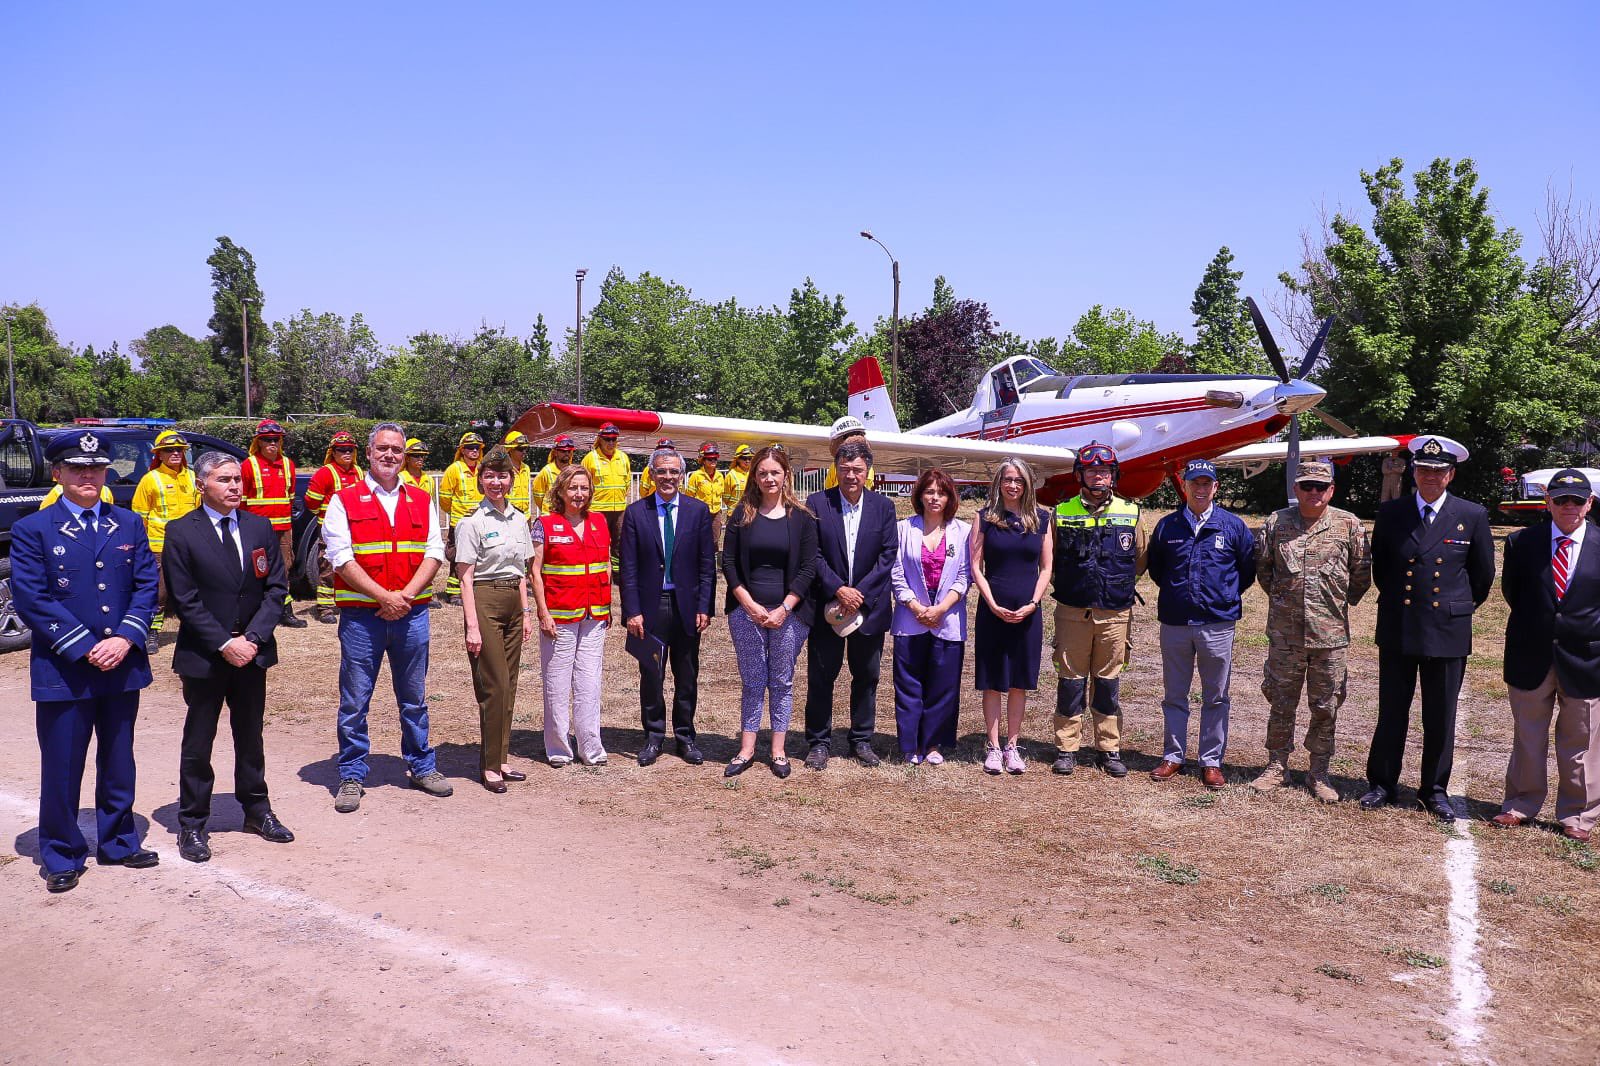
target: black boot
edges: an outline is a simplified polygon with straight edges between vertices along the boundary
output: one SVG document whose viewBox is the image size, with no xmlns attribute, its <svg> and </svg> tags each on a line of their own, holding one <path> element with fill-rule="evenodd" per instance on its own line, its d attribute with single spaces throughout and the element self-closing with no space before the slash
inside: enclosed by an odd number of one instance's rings
<svg viewBox="0 0 1600 1066">
<path fill-rule="evenodd" d="M 296 615 L 291 604 L 286 603 L 283 608 L 282 615 L 278 625 L 289 628 L 306 628 L 308 624 L 305 620 Z"/>
</svg>

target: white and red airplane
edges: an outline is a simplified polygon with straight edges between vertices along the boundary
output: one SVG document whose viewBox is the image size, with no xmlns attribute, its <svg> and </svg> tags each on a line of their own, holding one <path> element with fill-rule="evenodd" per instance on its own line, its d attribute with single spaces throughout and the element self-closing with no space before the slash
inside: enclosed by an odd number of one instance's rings
<svg viewBox="0 0 1600 1066">
<path fill-rule="evenodd" d="M 986 483 L 1001 459 L 1014 455 L 1030 463 L 1043 484 L 1040 495 L 1047 504 L 1077 492 L 1074 464 L 1077 449 L 1093 441 L 1112 445 L 1120 461 L 1119 493 L 1132 497 L 1146 496 L 1195 457 L 1246 467 L 1250 474 L 1288 457 L 1290 442 L 1269 442 L 1301 411 L 1315 410 L 1325 391 L 1305 381 L 1290 378 L 1274 348 L 1270 353 L 1281 377 L 1132 374 L 1066 376 L 1033 357 L 1016 357 L 992 366 L 980 379 L 969 407 L 916 429 L 900 431 L 876 358 L 862 358 L 849 368 L 849 412 L 864 423 L 879 475 L 912 474 L 937 465 L 959 480 Z M 830 464 L 829 427 L 714 416 L 622 409 L 553 402 L 531 407 L 514 425 L 534 442 L 547 442 L 561 432 L 587 439 L 608 421 L 620 429 L 619 448 L 646 454 L 660 437 L 673 438 L 688 455 L 708 440 L 729 456 L 733 445 L 783 444 L 796 468 Z M 1402 449 L 1412 435 L 1357 437 L 1334 419 L 1316 412 L 1349 437 L 1298 441 L 1299 455 L 1341 457 Z"/>
</svg>

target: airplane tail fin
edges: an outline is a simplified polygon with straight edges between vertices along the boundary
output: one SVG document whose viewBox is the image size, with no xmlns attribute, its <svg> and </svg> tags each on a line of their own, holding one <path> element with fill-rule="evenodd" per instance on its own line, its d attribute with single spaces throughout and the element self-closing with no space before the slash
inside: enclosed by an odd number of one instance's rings
<svg viewBox="0 0 1600 1066">
<path fill-rule="evenodd" d="M 859 420 L 870 430 L 892 433 L 900 432 L 897 418 L 876 356 L 864 356 L 851 365 L 848 372 L 849 397 L 848 402 L 848 413 Z"/>
</svg>

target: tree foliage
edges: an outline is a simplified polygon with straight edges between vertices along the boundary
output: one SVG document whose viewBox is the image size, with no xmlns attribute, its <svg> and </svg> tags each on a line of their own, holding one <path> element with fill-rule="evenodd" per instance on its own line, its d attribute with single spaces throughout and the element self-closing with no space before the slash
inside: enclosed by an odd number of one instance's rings
<svg viewBox="0 0 1600 1066">
<path fill-rule="evenodd" d="M 1232 269 L 1233 255 L 1227 246 L 1222 246 L 1208 265 L 1190 303 L 1197 335 L 1189 351 L 1188 365 L 1191 372 L 1218 375 L 1243 373 L 1264 374 L 1272 372 L 1259 343 L 1239 288 L 1244 273 Z"/>
<path fill-rule="evenodd" d="M 1473 460 L 1458 471 L 1456 488 L 1465 495 L 1492 499 L 1500 492 L 1500 467 L 1517 465 L 1519 444 L 1549 445 L 1581 432 L 1600 398 L 1600 363 L 1593 345 L 1565 332 L 1548 273 L 1530 269 L 1519 255 L 1521 235 L 1497 225 L 1472 160 L 1437 159 L 1413 176 L 1409 195 L 1402 180 L 1402 160 L 1396 159 L 1361 178 L 1372 213 L 1370 228 L 1342 214 L 1332 220 L 1326 245 L 1283 282 L 1319 316 L 1336 316 L 1328 344 L 1328 367 L 1319 379 L 1328 392 L 1325 408 L 1366 432 L 1433 432 L 1459 439 L 1473 452 Z M 1358 486 L 1358 496 L 1371 494 L 1371 471 Z"/>
<path fill-rule="evenodd" d="M 984 371 L 996 360 L 1001 335 L 986 303 L 958 297 L 942 275 L 935 280 L 932 303 L 926 311 L 901 324 L 900 400 L 903 425 L 916 426 L 966 408 Z"/>
<path fill-rule="evenodd" d="M 1150 321 L 1139 319 L 1123 308 L 1106 309 L 1097 303 L 1078 318 L 1055 363 L 1066 374 L 1122 374 L 1148 372 L 1182 366 L 1187 349 L 1180 335 L 1161 331 Z"/>
</svg>

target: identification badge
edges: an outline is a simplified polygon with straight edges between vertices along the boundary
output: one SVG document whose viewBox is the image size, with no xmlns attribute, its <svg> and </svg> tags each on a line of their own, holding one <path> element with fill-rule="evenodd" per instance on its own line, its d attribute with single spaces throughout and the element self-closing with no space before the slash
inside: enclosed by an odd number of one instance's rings
<svg viewBox="0 0 1600 1066">
<path fill-rule="evenodd" d="M 570 544 L 575 542 L 575 537 L 571 536 L 566 536 L 552 535 L 549 539 L 552 544 Z"/>
<path fill-rule="evenodd" d="M 485 542 L 493 541 L 499 539 L 501 533 L 497 530 L 489 530 L 482 535 Z"/>
<path fill-rule="evenodd" d="M 266 550 L 260 547 L 252 549 L 251 555 L 252 567 L 257 578 L 264 578 L 268 575 L 269 567 Z"/>
<path fill-rule="evenodd" d="M 1214 547 L 1218 550 L 1225 550 L 1224 535 L 1217 534 L 1214 539 Z"/>
</svg>

